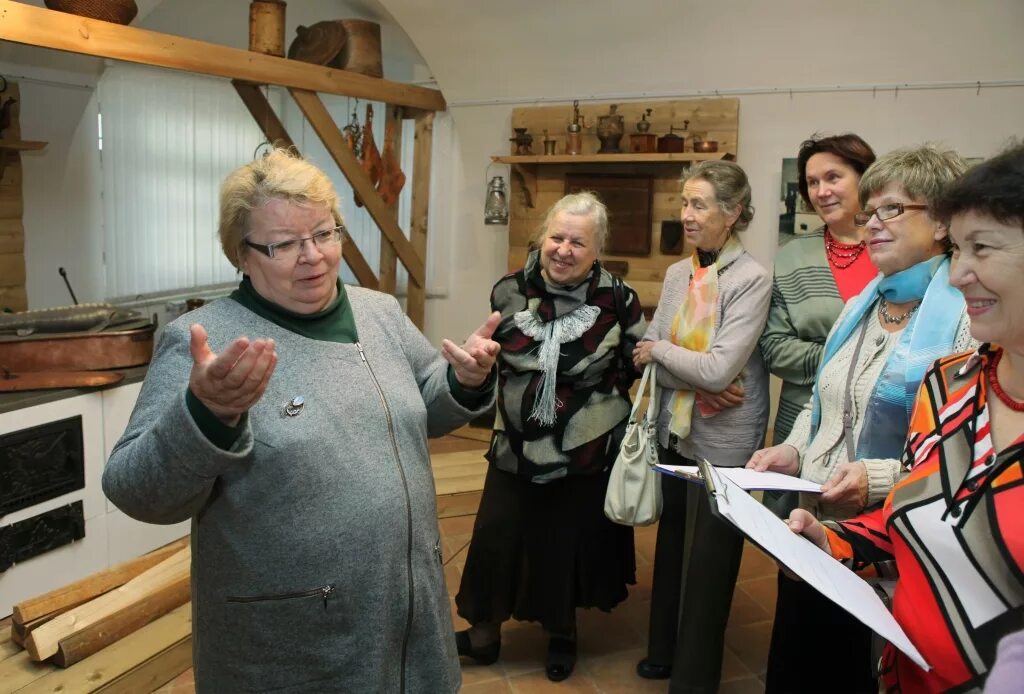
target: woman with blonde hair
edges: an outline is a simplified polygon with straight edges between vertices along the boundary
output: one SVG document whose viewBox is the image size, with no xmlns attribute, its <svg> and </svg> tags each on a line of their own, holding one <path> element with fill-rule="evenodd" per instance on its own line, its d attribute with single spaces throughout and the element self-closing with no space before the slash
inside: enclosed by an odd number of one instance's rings
<svg viewBox="0 0 1024 694">
<path fill-rule="evenodd" d="M 494 315 L 460 346 L 445 340 L 440 355 L 404 314 L 393 296 L 343 284 L 337 279 L 345 231 L 331 179 L 313 165 L 285 151 L 279 149 L 230 173 L 222 185 L 220 236 L 225 255 L 244 275 L 236 292 L 172 321 L 164 331 L 127 429 L 114 448 L 103 475 L 104 493 L 128 516 L 151 523 L 176 523 L 191 517 L 193 642 L 196 689 L 211 692 L 269 691 L 456 692 L 460 678 L 442 566 L 427 436 L 440 436 L 483 411 L 491 401 L 497 344 L 489 339 L 498 318 Z"/>
<path fill-rule="evenodd" d="M 965 161 L 954 151 L 929 144 L 890 152 L 876 160 L 860 179 L 860 196 L 865 209 L 856 216 L 879 276 L 845 306 L 828 337 L 811 399 L 806 403 L 786 441 L 754 453 L 747 467 L 795 475 L 823 485 L 821 495 L 801 495 L 801 505 L 821 519 L 845 519 L 882 502 L 905 471 L 901 458 L 916 394 L 928 365 L 938 357 L 967 349 L 972 344 L 963 296 L 949 284 L 950 269 L 948 228 L 934 215 L 933 201 L 966 171 Z M 781 574 L 766 684 L 767 692 L 820 691 L 822 677 L 838 668 L 847 673 L 832 689 L 837 692 L 867 692 L 876 690 L 870 655 L 871 631 L 809 587 Z M 797 643 L 792 634 L 810 632 L 824 636 L 813 644 Z"/>
</svg>

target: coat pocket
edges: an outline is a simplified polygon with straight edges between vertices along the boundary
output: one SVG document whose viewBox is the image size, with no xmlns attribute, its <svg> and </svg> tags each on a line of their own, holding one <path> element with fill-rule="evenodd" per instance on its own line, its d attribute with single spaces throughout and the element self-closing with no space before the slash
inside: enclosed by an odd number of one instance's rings
<svg viewBox="0 0 1024 694">
<path fill-rule="evenodd" d="M 296 591 L 225 596 L 219 607 L 219 615 L 208 623 L 212 633 L 200 635 L 200 648 L 212 650 L 202 654 L 204 664 L 214 660 L 213 670 L 221 671 L 223 678 L 217 678 L 227 691 L 287 690 L 320 681 L 336 680 L 345 667 L 344 659 L 337 654 L 356 645 L 348 642 L 350 626 L 346 622 L 339 593 L 334 583 L 326 583 L 318 587 Z"/>
</svg>

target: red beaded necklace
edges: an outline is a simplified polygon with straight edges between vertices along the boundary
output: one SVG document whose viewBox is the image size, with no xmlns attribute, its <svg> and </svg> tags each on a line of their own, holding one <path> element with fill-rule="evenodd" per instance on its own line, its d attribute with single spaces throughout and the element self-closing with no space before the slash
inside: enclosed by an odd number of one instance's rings
<svg viewBox="0 0 1024 694">
<path fill-rule="evenodd" d="M 826 253 L 829 263 L 837 269 L 842 270 L 850 267 L 864 250 L 866 246 L 863 241 L 855 244 L 847 244 L 836 241 L 826 226 L 825 233 L 825 241 Z"/>
<path fill-rule="evenodd" d="M 997 367 L 1003 353 L 1002 348 L 991 355 L 985 371 L 989 384 L 992 390 L 1003 404 L 1015 411 L 1024 412 L 1024 402 L 1017 401 L 1011 397 L 1004 391 L 999 383 L 997 373 Z"/>
</svg>

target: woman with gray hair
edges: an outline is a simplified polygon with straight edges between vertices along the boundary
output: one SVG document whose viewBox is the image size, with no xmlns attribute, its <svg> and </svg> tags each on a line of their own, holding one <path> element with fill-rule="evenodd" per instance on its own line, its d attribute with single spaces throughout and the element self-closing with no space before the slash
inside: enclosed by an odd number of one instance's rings
<svg viewBox="0 0 1024 694">
<path fill-rule="evenodd" d="M 499 656 L 501 624 L 509 618 L 540 622 L 550 636 L 545 672 L 552 681 L 564 680 L 573 670 L 576 654 L 575 608 L 592 606 L 607 611 L 627 597 L 626 584 L 635 583 L 633 530 L 610 522 L 602 512 L 607 483 L 630 410 L 629 388 L 636 376 L 629 356 L 646 326 L 635 290 L 613 278 L 598 260 L 608 229 L 606 208 L 591 192 L 565 196 L 548 211 L 538 248 L 529 254 L 524 268 L 499 280 L 492 290 L 491 305 L 502 317 L 493 337 L 499 344 L 497 411 L 488 456 L 490 464 L 456 603 L 460 614 L 472 627 L 455 635 L 459 653 L 487 665 Z"/>
<path fill-rule="evenodd" d="M 854 220 L 863 229 L 868 251 L 880 275 L 845 305 L 827 340 L 811 399 L 805 405 L 785 442 L 755 452 L 747 467 L 795 475 L 823 485 L 821 495 L 801 495 L 800 505 L 821 520 L 844 520 L 884 500 L 904 472 L 901 461 L 913 406 L 926 368 L 938 357 L 967 350 L 972 344 L 963 295 L 949 285 L 948 228 L 933 217 L 930 206 L 967 168 L 962 158 L 954 151 L 927 145 L 890 152 L 874 162 L 861 177 L 859 192 L 864 209 Z M 768 692 L 820 691 L 822 677 L 830 676 L 830 691 L 868 692 L 876 690 L 870 660 L 871 632 L 803 582 L 791 580 L 780 573 L 778 596 L 766 685 Z M 798 632 L 828 635 L 812 644 L 791 637 Z M 836 681 L 835 672 L 848 673 Z"/>
<path fill-rule="evenodd" d="M 768 316 L 772 276 L 747 253 L 737 233 L 746 229 L 753 217 L 750 186 L 742 167 L 727 161 L 705 161 L 692 168 L 682 182 L 682 223 L 692 256 L 669 267 L 653 321 L 634 353 L 635 365 L 657 364 L 656 376 L 662 391 L 658 424 L 659 454 L 663 464 L 692 466 L 699 457 L 717 466 L 740 467 L 763 442 L 769 411 L 768 377 L 757 343 Z M 662 477 L 663 511 L 658 530 L 651 603 L 648 654 L 637 666 L 639 676 L 651 679 L 672 679 L 670 691 L 716 692 L 719 684 L 724 633 L 743 548 L 743 537 L 726 522 L 713 516 L 704 490 L 675 477 Z"/>
</svg>

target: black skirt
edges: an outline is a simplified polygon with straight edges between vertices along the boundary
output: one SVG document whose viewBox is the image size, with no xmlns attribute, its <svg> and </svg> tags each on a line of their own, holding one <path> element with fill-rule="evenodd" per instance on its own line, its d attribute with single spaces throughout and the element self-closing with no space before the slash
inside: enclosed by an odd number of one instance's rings
<svg viewBox="0 0 1024 694">
<path fill-rule="evenodd" d="M 547 630 L 564 633 L 574 629 L 576 607 L 595 607 L 607 612 L 628 596 L 626 584 L 635 584 L 635 564 L 633 528 L 611 523 L 602 513 L 609 471 L 591 475 L 570 476 L 541 485 L 491 466 L 488 471 L 456 603 L 459 615 L 472 624 L 506 621 L 510 616 L 518 620 L 540 622 Z"/>
</svg>

